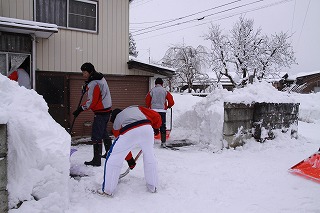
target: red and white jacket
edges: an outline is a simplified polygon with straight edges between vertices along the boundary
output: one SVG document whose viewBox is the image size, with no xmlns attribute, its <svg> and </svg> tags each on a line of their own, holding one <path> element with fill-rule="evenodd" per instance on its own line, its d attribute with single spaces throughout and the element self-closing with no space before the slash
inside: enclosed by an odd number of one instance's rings
<svg viewBox="0 0 320 213">
<path fill-rule="evenodd" d="M 93 72 L 91 76 L 89 78 L 86 90 L 87 90 L 87 98 L 86 102 L 82 105 L 83 110 L 87 110 L 90 109 L 95 113 L 103 113 L 111 111 L 112 103 L 110 91 L 107 83 L 105 79 L 102 74 L 97 72 Z"/>
<path fill-rule="evenodd" d="M 31 85 L 30 78 L 29 74 L 23 69 L 21 68 L 17 68 L 19 69 L 15 70 L 9 74 L 8 78 L 12 80 L 17 81 L 20 86 L 23 86 L 28 89 L 31 89 Z"/>
<path fill-rule="evenodd" d="M 172 96 L 170 92 L 169 92 L 159 84 L 158 83 L 155 87 L 150 90 L 146 96 L 145 101 L 147 107 L 154 110 L 158 112 L 166 112 L 167 108 L 171 108 L 174 104 L 173 96 Z"/>
<path fill-rule="evenodd" d="M 161 117 L 158 113 L 153 110 L 140 106 L 129 106 L 123 110 L 117 115 L 115 120 L 113 124 L 113 128 L 112 131 L 115 137 L 117 137 L 120 135 L 124 134 L 132 129 L 145 125 L 151 125 L 154 129 L 159 129 L 162 123 Z"/>
</svg>

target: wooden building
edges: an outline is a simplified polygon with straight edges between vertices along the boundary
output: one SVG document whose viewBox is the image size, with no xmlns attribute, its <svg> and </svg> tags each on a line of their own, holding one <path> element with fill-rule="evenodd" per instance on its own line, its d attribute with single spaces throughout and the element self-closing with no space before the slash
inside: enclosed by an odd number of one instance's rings
<svg viewBox="0 0 320 213">
<path fill-rule="evenodd" d="M 66 128 L 70 128 L 73 119 L 72 112 L 77 108 L 81 93 L 81 87 L 84 82 L 80 68 L 83 63 L 90 62 L 95 66 L 96 70 L 104 74 L 109 85 L 113 103 L 113 108 L 123 108 L 132 104 L 144 105 L 144 97 L 152 86 L 155 77 L 173 76 L 174 71 L 152 65 L 148 65 L 129 59 L 129 8 L 130 0 L 8 0 L 0 0 L 0 66 L 1 74 L 5 75 L 20 61 L 26 58 L 30 58 L 30 74 L 33 88 L 44 97 L 49 107 L 49 112 L 56 121 Z M 77 118 L 73 130 L 74 136 L 89 135 L 91 130 L 90 123 L 93 117 L 92 112 L 86 111 Z"/>
<path fill-rule="evenodd" d="M 279 90 L 291 91 L 294 92 L 306 94 L 309 93 L 315 93 L 320 92 L 320 71 L 313 71 L 315 72 L 301 73 L 290 76 L 288 75 L 284 76 L 282 80 L 280 81 L 279 82 L 279 87 L 278 85 Z"/>
</svg>

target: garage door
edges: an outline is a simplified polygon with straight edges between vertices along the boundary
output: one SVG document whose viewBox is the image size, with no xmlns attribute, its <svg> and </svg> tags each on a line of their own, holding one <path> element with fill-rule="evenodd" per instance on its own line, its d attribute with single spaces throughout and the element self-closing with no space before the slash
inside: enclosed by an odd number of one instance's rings
<svg viewBox="0 0 320 213">
<path fill-rule="evenodd" d="M 128 106 L 133 105 L 145 105 L 145 97 L 149 89 L 149 77 L 143 76 L 105 76 L 109 86 L 112 98 L 113 109 L 118 108 L 122 109 Z M 72 117 L 72 112 L 77 108 L 81 95 L 81 88 L 84 83 L 83 76 L 79 74 L 75 74 L 70 76 L 70 123 L 71 126 L 73 115 Z M 82 113 L 76 120 L 73 129 L 73 136 L 86 136 L 91 135 L 91 123 L 93 119 L 93 114 L 90 110 Z M 111 129 L 111 125 L 109 122 L 108 128 L 109 132 Z M 86 97 L 84 97 L 82 102 L 86 100 Z"/>
</svg>

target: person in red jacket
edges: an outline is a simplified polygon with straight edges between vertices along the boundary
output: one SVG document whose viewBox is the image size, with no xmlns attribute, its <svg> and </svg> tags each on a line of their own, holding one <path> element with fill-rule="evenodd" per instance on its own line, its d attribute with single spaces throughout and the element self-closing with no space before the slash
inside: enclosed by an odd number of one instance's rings
<svg viewBox="0 0 320 213">
<path fill-rule="evenodd" d="M 162 119 L 162 124 L 160 128 L 161 140 L 161 146 L 164 147 L 166 146 L 166 113 L 167 109 L 172 107 L 174 104 L 173 96 L 163 87 L 163 81 L 160 77 L 155 80 L 155 87 L 150 90 L 147 94 L 145 100 L 146 106 L 151 109 L 158 112 L 160 115 Z"/>
<path fill-rule="evenodd" d="M 106 153 L 108 151 L 112 143 L 110 138 L 107 132 L 107 123 L 109 120 L 111 112 L 112 103 L 110 91 L 107 82 L 104 77 L 102 73 L 97 72 L 94 67 L 91 63 L 84 63 L 80 68 L 84 77 L 87 79 L 86 83 L 85 92 L 87 92 L 87 98 L 86 102 L 77 108 L 73 113 L 76 118 L 82 111 L 91 109 L 94 113 L 94 118 L 92 128 L 92 134 L 91 139 L 93 143 L 93 151 L 94 155 L 92 160 L 84 162 L 85 165 L 97 166 L 101 166 L 102 142 L 104 142 Z"/>
<path fill-rule="evenodd" d="M 138 145 L 140 146 L 143 154 L 144 172 L 147 189 L 153 193 L 157 191 L 158 181 L 157 164 L 153 147 L 154 143 L 154 129 L 159 129 L 162 123 L 160 114 L 150 109 L 140 106 L 130 106 L 123 110 L 117 109 L 113 110 L 110 121 L 113 123 L 113 133 L 116 138 L 113 143 L 106 157 L 104 175 L 104 181 L 102 185 L 102 194 L 113 195 L 116 189 L 118 182 L 123 162 L 126 159 L 132 158 L 131 150 Z"/>
<path fill-rule="evenodd" d="M 10 79 L 18 82 L 19 86 L 22 86 L 28 89 L 31 89 L 31 85 L 30 76 L 27 71 L 28 69 L 29 71 L 29 66 L 30 60 L 29 62 L 29 58 L 30 57 L 26 58 L 24 62 L 20 65 L 18 69 L 14 70 L 13 71 L 9 73 L 8 78 Z"/>
</svg>

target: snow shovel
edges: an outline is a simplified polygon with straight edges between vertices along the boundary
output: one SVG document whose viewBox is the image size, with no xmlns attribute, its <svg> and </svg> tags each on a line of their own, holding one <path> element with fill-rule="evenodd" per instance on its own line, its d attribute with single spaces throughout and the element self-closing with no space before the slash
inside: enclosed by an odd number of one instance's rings
<svg viewBox="0 0 320 213">
<path fill-rule="evenodd" d="M 82 89 L 82 94 L 78 104 L 77 109 L 81 104 L 82 100 L 86 91 L 86 84 L 85 84 Z M 73 119 L 73 120 L 72 124 L 68 132 L 69 132 L 70 135 L 72 135 L 72 132 L 76 118 L 75 116 Z M 78 150 L 74 148 L 71 148 L 70 153 L 70 158 L 72 154 Z"/>
<path fill-rule="evenodd" d="M 78 104 L 77 107 L 78 108 L 81 104 L 83 98 L 86 91 L 84 88 L 87 86 L 85 85 L 84 85 L 82 90 L 82 94 Z M 73 121 L 69 130 L 69 133 L 71 136 L 73 128 L 76 118 L 75 116 L 73 119 Z"/>
<path fill-rule="evenodd" d="M 166 140 L 168 140 L 169 139 L 172 128 L 172 108 L 170 108 L 170 128 L 168 129 L 166 129 Z M 161 139 L 161 134 L 159 133 L 153 137 L 156 139 L 159 140 Z"/>
<path fill-rule="evenodd" d="M 128 167 L 124 173 L 120 174 L 119 179 L 120 179 L 126 176 L 130 171 L 130 167 Z M 142 150 L 140 150 L 134 159 L 135 161 L 136 162 L 139 158 L 142 153 Z"/>
<path fill-rule="evenodd" d="M 306 178 L 314 181 L 320 183 L 320 150 L 313 154 L 309 157 L 303 160 L 297 164 L 293 166 L 289 169 L 289 172 Z"/>
</svg>

